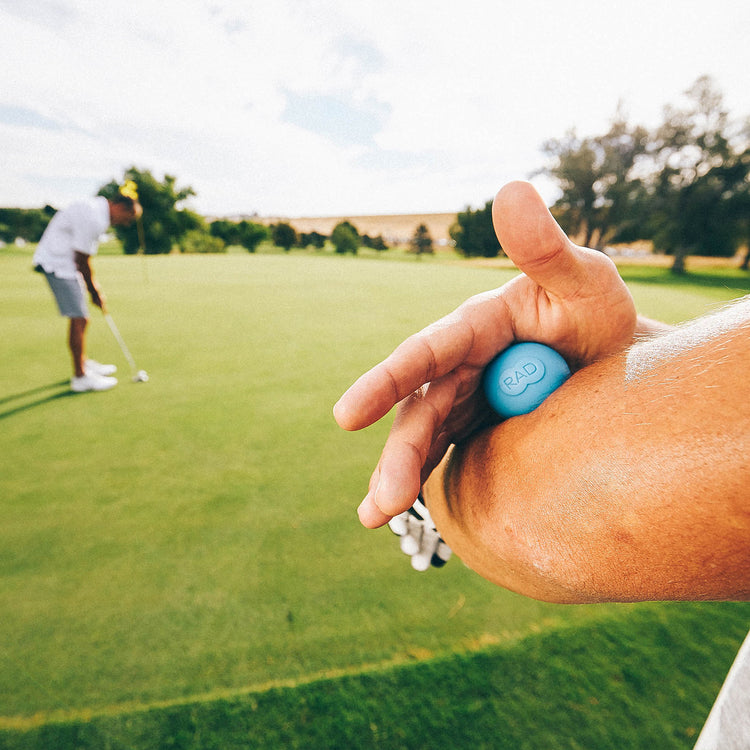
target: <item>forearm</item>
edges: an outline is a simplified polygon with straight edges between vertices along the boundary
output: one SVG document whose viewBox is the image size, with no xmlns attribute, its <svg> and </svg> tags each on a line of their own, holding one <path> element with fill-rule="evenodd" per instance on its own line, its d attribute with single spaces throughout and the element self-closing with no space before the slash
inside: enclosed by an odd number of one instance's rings
<svg viewBox="0 0 750 750">
<path fill-rule="evenodd" d="M 97 282 L 94 277 L 93 269 L 91 265 L 89 256 L 83 253 L 76 252 L 74 257 L 76 266 L 78 271 L 81 275 L 88 291 L 95 303 L 99 304 L 101 300 L 101 291 Z"/>
<path fill-rule="evenodd" d="M 514 418 L 478 435 L 453 450 L 425 485 L 425 496 L 440 533 L 457 555 L 484 577 L 512 590 L 541 599 L 569 602 L 659 599 L 750 599 L 750 396 L 746 373 L 750 365 L 750 314 L 729 330 L 714 327 L 713 332 L 679 347 L 685 336 L 679 330 L 663 340 L 673 346 L 652 342 L 639 345 L 656 349 L 615 355 L 578 372 L 532 414 Z"/>
<path fill-rule="evenodd" d="M 634 335 L 636 341 L 649 337 L 662 334 L 673 330 L 675 327 L 665 323 L 654 319 L 648 318 L 642 315 L 638 315 Z"/>
</svg>

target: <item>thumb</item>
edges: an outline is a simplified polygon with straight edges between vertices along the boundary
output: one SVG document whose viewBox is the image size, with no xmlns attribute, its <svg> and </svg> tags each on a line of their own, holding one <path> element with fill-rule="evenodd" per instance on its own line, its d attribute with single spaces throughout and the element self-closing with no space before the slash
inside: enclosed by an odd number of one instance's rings
<svg viewBox="0 0 750 750">
<path fill-rule="evenodd" d="M 518 268 L 549 293 L 566 298 L 580 289 L 585 277 L 585 270 L 581 260 L 587 252 L 570 241 L 553 217 L 539 194 L 531 184 L 526 182 L 511 182 L 503 187 L 494 198 L 492 213 L 495 230 L 504 252 L 511 258 Z"/>
</svg>

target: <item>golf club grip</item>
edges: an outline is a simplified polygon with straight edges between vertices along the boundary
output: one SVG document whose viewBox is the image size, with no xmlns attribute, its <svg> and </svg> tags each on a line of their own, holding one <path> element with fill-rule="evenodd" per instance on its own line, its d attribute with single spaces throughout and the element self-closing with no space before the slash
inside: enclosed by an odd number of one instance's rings
<svg viewBox="0 0 750 750">
<path fill-rule="evenodd" d="M 535 342 L 515 343 L 496 356 L 485 369 L 482 379 L 482 387 L 492 409 L 503 418 L 522 415 L 534 410 L 571 375 L 571 371 L 563 357 L 551 347 Z"/>
</svg>

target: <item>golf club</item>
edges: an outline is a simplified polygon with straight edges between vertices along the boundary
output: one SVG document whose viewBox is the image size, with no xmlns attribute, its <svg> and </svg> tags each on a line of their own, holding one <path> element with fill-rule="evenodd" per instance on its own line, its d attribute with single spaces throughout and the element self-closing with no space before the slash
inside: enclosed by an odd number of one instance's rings
<svg viewBox="0 0 750 750">
<path fill-rule="evenodd" d="M 149 378 L 145 370 L 138 370 L 134 360 L 123 339 L 114 321 L 109 313 L 104 313 L 104 316 L 112 332 L 131 368 L 132 382 L 147 382 Z"/>
<path fill-rule="evenodd" d="M 142 269 L 145 283 L 148 283 L 148 276 L 145 258 L 146 251 L 145 234 L 142 219 L 142 215 L 136 217 L 136 225 L 139 247 L 139 253 L 142 258 Z M 133 180 L 128 180 L 118 189 L 122 195 L 135 201 L 139 201 L 138 186 Z"/>
</svg>

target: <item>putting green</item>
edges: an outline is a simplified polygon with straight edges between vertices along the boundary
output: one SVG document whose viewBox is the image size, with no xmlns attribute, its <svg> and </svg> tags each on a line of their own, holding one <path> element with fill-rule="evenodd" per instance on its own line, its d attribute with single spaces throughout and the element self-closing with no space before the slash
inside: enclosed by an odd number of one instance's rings
<svg viewBox="0 0 750 750">
<path fill-rule="evenodd" d="M 564 608 L 537 603 L 494 588 L 454 560 L 441 571 L 414 574 L 388 531 L 368 532 L 358 525 L 355 513 L 388 428 L 388 420 L 359 434 L 342 433 L 332 421 L 331 406 L 350 382 L 407 336 L 475 293 L 503 283 L 513 272 L 428 261 L 410 263 L 303 255 L 243 255 L 98 258 L 94 264 L 120 331 L 139 367 L 149 371 L 149 383 L 130 384 L 127 364 L 100 315 L 92 319 L 89 352 L 99 360 L 117 362 L 123 375 L 120 386 L 104 394 L 68 395 L 64 321 L 57 317 L 44 281 L 30 271 L 30 255 L 0 253 L 0 331 L 6 364 L 0 371 L 0 613 L 0 717 L 27 717 L 167 700 L 295 680 L 375 664 L 407 661 L 509 641 L 560 622 L 590 621 L 607 607 Z M 641 280 L 632 288 L 644 313 L 676 320 L 700 314 L 721 297 L 714 287 L 691 286 L 674 289 Z"/>
</svg>

